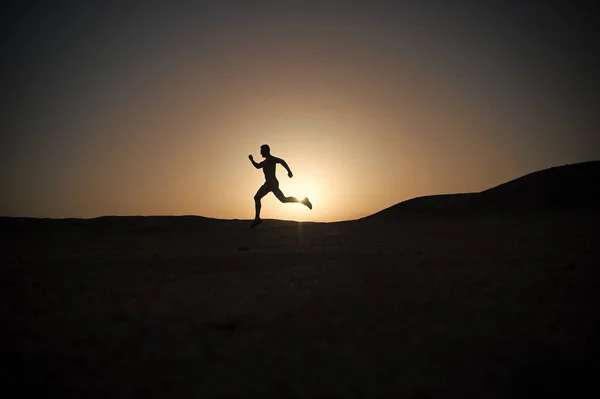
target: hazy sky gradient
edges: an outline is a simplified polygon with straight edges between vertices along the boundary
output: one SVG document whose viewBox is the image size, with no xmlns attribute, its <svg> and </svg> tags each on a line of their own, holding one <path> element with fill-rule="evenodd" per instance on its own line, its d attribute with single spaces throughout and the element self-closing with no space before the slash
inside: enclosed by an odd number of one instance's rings
<svg viewBox="0 0 600 399">
<path fill-rule="evenodd" d="M 263 218 L 326 221 L 356 219 L 415 196 L 482 190 L 533 171 L 563 164 L 600 159 L 598 45 L 592 40 L 599 17 L 575 2 L 552 8 L 547 3 L 495 2 L 396 1 L 340 2 L 277 1 L 265 2 L 78 2 L 30 3 L 8 13 L 4 29 L 2 139 L 0 149 L 2 162 L 0 215 L 47 217 L 92 217 L 104 215 L 171 215 L 192 214 L 222 218 L 253 218 L 253 195 L 263 181 L 262 173 L 252 167 L 246 156 L 251 153 L 260 161 L 259 145 L 270 144 L 273 154 L 286 160 L 296 176 L 291 179 L 279 168 L 280 187 L 286 195 L 309 196 L 315 206 L 312 212 L 299 205 L 280 204 L 271 194 L 263 200 Z"/>
</svg>

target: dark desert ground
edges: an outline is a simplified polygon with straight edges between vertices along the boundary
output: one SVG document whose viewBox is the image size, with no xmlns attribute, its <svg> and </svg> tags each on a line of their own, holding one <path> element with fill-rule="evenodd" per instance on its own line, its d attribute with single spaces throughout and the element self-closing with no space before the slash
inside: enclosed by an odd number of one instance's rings
<svg viewBox="0 0 600 399">
<path fill-rule="evenodd" d="M 595 371 L 599 362 L 600 249 L 599 161 L 546 169 L 480 193 L 420 198 L 402 203 L 364 219 L 337 223 L 302 223 L 268 220 L 252 231 L 248 221 L 210 219 L 196 216 L 164 217 L 103 217 L 92 219 L 0 218 L 4 380 L 22 395 L 41 391 L 44 397 L 179 398 L 248 397 L 331 397 L 350 398 L 395 397 L 432 398 L 465 397 L 481 398 L 578 397 L 587 392 L 600 392 Z"/>
</svg>

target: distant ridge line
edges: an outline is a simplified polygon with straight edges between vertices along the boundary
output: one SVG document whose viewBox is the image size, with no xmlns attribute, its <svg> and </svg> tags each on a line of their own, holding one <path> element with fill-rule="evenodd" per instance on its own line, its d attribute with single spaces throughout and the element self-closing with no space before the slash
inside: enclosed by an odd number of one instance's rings
<svg viewBox="0 0 600 399">
<path fill-rule="evenodd" d="M 361 220 L 377 218 L 389 218 L 410 213 L 463 213 L 477 211 L 494 211 L 521 210 L 525 211 L 567 209 L 600 209 L 600 161 L 588 161 L 584 162 L 552 167 L 530 173 L 480 192 L 431 195 L 409 199 L 362 218 L 343 221 L 327 222 L 283 220 L 277 219 L 263 219 L 274 222 L 274 227 L 290 223 L 307 224 L 356 222 Z M 112 227 L 139 230 L 170 229 L 174 227 L 193 230 L 199 227 L 198 222 L 202 222 L 203 227 L 218 223 L 225 226 L 248 223 L 251 219 L 221 219 L 196 215 L 103 215 L 90 218 L 67 217 L 63 218 L 17 216 L 0 216 L 0 230 L 13 226 L 43 226 L 57 223 L 65 228 L 83 224 L 100 228 Z"/>
<path fill-rule="evenodd" d="M 530 173 L 480 192 L 434 195 L 413 198 L 399 203 L 361 219 L 389 217 L 410 212 L 430 213 L 447 212 L 462 212 L 500 210 L 539 210 L 562 209 L 600 209 L 600 161 L 589 161 L 548 168 Z"/>
</svg>

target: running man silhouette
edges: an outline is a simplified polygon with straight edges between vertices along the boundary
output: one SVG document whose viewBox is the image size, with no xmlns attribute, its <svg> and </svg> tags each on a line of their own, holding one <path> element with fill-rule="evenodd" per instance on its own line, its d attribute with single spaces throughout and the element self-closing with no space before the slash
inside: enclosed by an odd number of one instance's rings
<svg viewBox="0 0 600 399">
<path fill-rule="evenodd" d="M 285 161 L 270 154 L 270 147 L 266 144 L 261 146 L 261 155 L 266 159 L 259 163 L 255 162 L 252 155 L 248 156 L 254 167 L 258 169 L 262 168 L 265 176 L 265 182 L 258 190 L 254 197 L 255 205 L 255 218 L 251 225 L 252 229 L 261 223 L 260 215 L 261 205 L 261 199 L 271 191 L 282 203 L 301 203 L 311 209 L 312 209 L 312 205 L 308 198 L 305 197 L 302 201 L 294 197 L 286 197 L 279 188 L 279 183 L 276 177 L 276 165 L 281 164 L 288 172 L 289 179 L 293 177 L 292 172 Z"/>
</svg>

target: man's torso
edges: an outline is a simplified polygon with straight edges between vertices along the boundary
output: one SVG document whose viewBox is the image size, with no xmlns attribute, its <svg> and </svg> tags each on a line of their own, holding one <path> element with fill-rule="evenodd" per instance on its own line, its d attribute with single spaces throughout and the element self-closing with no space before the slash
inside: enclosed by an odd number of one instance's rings
<svg viewBox="0 0 600 399">
<path fill-rule="evenodd" d="M 267 157 L 263 162 L 263 171 L 265 178 L 266 182 L 275 182 L 277 181 L 276 176 L 276 161 L 274 157 Z"/>
</svg>

